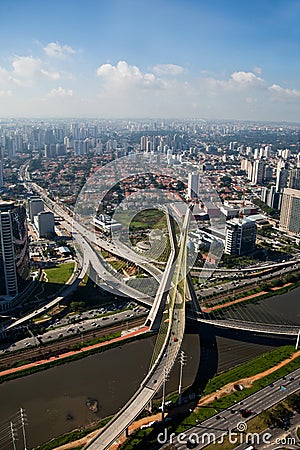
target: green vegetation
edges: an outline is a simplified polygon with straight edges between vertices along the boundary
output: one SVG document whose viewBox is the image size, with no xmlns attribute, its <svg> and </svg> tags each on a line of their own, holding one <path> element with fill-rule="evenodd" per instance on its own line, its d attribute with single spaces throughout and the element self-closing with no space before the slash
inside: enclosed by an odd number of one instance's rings
<svg viewBox="0 0 300 450">
<path fill-rule="evenodd" d="M 274 350 L 272 352 L 261 355 L 250 361 L 234 368 L 219 375 L 213 377 L 208 383 L 202 393 L 203 397 L 204 396 L 213 392 L 227 384 L 243 378 L 248 377 L 269 369 L 285 359 L 289 358 L 293 354 L 294 350 L 294 346 L 287 345 Z"/>
<path fill-rule="evenodd" d="M 227 268 L 234 268 L 247 267 L 253 265 L 257 263 L 257 260 L 248 256 L 236 256 L 228 255 L 224 253 L 222 256 L 221 261 L 221 265 Z"/>
<path fill-rule="evenodd" d="M 112 303 L 114 296 L 110 293 L 102 289 L 90 278 L 86 276 L 76 290 L 72 295 L 70 299 L 70 306 L 73 302 L 73 307 L 77 307 L 77 309 L 71 308 L 75 311 L 80 311 L 83 303 L 84 305 L 84 309 L 87 309 L 91 307 L 108 305 Z"/>
<path fill-rule="evenodd" d="M 138 213 L 130 223 L 130 231 L 133 231 L 149 229 L 162 229 L 167 228 L 167 223 L 165 214 L 161 211 L 156 209 L 148 209 Z"/>
<path fill-rule="evenodd" d="M 105 259 L 109 257 L 110 255 L 106 250 L 102 249 L 101 248 L 100 252 L 103 258 L 105 258 Z"/>
<path fill-rule="evenodd" d="M 126 270 L 124 269 L 128 268 L 128 262 L 123 261 L 119 259 L 116 259 L 109 262 L 109 263 L 115 270 L 120 272 L 122 269 Z"/>
<path fill-rule="evenodd" d="M 96 338 L 86 341 L 75 344 L 70 347 L 70 350 L 79 350 L 85 347 L 86 347 L 98 344 L 99 343 L 107 341 L 112 340 L 121 336 L 121 332 L 115 332 L 117 333 L 112 333 L 108 335 Z"/>
<path fill-rule="evenodd" d="M 262 200 L 256 198 L 254 199 L 253 200 L 254 205 L 255 204 L 263 211 L 268 215 L 275 219 L 279 219 L 280 214 L 278 210 L 270 207 L 263 202 Z"/>
<path fill-rule="evenodd" d="M 62 264 L 57 267 L 43 270 L 46 274 L 49 283 L 58 284 L 65 284 L 72 274 L 74 269 L 74 262 L 72 262 L 68 263 Z"/>
</svg>

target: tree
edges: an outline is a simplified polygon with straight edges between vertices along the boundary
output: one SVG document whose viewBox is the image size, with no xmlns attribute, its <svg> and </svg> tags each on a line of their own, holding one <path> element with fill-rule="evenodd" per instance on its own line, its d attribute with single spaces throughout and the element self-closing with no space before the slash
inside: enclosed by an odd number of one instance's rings
<svg viewBox="0 0 300 450">
<path fill-rule="evenodd" d="M 70 303 L 70 309 L 73 311 L 78 311 L 82 310 L 81 311 L 85 309 L 85 303 L 81 301 L 74 301 Z"/>
<path fill-rule="evenodd" d="M 289 397 L 288 397 L 286 401 L 288 405 L 292 410 L 297 412 L 298 414 L 300 411 L 300 394 L 294 394 Z"/>
</svg>

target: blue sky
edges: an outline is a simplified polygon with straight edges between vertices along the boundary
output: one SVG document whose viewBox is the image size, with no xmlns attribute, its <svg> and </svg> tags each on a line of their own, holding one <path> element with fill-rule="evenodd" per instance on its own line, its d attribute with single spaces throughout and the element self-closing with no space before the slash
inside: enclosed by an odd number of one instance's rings
<svg viewBox="0 0 300 450">
<path fill-rule="evenodd" d="M 0 116 L 36 116 L 145 117 L 187 117 L 300 121 L 300 2 L 296 0 L 254 0 L 248 1 L 222 0 L 110 0 L 59 0 L 0 0 Z"/>
</svg>

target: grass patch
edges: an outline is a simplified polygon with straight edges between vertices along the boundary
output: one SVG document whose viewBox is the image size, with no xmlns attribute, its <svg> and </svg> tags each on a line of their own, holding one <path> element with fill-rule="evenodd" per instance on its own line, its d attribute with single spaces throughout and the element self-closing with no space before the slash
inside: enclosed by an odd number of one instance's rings
<svg viewBox="0 0 300 450">
<path fill-rule="evenodd" d="M 103 336 L 79 343 L 75 344 L 69 348 L 71 349 L 69 350 L 78 350 L 82 348 L 98 344 L 99 343 L 111 340 L 117 338 L 121 336 L 121 332 L 115 332 L 117 333 L 112 333 L 108 335 L 104 336 Z"/>
<path fill-rule="evenodd" d="M 130 224 L 130 231 L 133 231 L 149 229 L 162 229 L 167 228 L 167 222 L 165 214 L 161 211 L 156 209 L 146 209 L 146 210 L 139 212 L 133 219 Z"/>
<path fill-rule="evenodd" d="M 292 345 L 288 345 L 276 349 L 268 353 L 259 356 L 248 362 L 238 366 L 230 370 L 215 376 L 208 382 L 203 392 L 203 396 L 204 396 L 216 391 L 218 389 L 227 384 L 243 378 L 249 377 L 255 375 L 275 366 L 275 365 L 288 358 L 293 354 L 295 350 Z"/>
<path fill-rule="evenodd" d="M 57 267 L 52 268 L 44 270 L 45 274 L 46 272 L 47 278 L 49 283 L 58 284 L 65 284 L 72 274 L 74 269 L 74 262 L 69 262 L 71 263 L 62 264 Z"/>
</svg>

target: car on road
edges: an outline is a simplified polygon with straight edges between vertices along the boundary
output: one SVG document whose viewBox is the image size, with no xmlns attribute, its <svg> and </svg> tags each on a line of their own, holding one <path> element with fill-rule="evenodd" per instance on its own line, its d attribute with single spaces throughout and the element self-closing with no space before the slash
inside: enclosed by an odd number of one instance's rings
<svg viewBox="0 0 300 450">
<path fill-rule="evenodd" d="M 187 444 L 187 448 L 189 449 L 193 449 L 197 447 L 198 445 L 197 441 L 195 440 L 197 439 L 192 439 L 192 438 L 188 440 Z"/>
<path fill-rule="evenodd" d="M 243 418 L 247 418 L 252 414 L 250 409 L 246 408 L 242 408 L 241 410 L 240 408 L 240 414 Z"/>
</svg>

